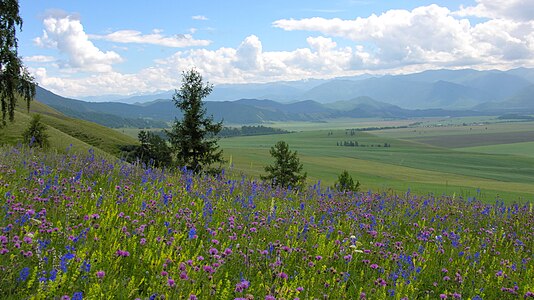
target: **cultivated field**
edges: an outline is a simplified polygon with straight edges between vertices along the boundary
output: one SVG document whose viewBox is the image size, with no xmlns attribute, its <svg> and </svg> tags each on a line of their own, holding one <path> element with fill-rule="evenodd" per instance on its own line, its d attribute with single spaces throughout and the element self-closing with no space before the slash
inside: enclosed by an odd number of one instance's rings
<svg viewBox="0 0 534 300">
<path fill-rule="evenodd" d="M 534 144 L 526 141 L 534 141 L 534 122 L 519 122 L 503 123 L 494 117 L 477 117 L 479 118 L 428 119 L 382 122 L 378 120 L 365 120 L 361 123 L 347 121 L 330 123 L 314 124 L 306 123 L 299 125 L 295 123 L 289 124 L 288 128 L 305 130 L 285 135 L 253 137 L 241 137 L 222 139 L 220 143 L 232 165 L 234 171 L 258 177 L 263 171 L 263 167 L 272 161 L 268 151 L 277 140 L 284 140 L 289 143 L 291 149 L 298 151 L 311 182 L 320 180 L 327 185 L 332 185 L 341 171 L 346 168 L 356 179 L 361 181 L 363 189 L 403 194 L 409 189 L 418 193 L 453 194 L 468 197 L 480 197 L 490 202 L 499 196 L 506 201 L 525 201 L 534 199 L 534 158 L 529 150 Z M 403 126 L 419 122 L 417 127 L 361 132 L 356 130 L 355 135 L 339 127 L 352 128 L 392 126 Z M 357 147 L 337 146 L 337 142 L 354 141 L 368 147 Z M 490 147 L 478 152 L 474 145 Z M 376 147 L 385 143 L 392 147 Z M 497 152 L 490 149 L 502 149 Z M 283 124 L 276 125 L 283 129 Z M 317 130 L 320 125 L 324 130 Z"/>
</svg>

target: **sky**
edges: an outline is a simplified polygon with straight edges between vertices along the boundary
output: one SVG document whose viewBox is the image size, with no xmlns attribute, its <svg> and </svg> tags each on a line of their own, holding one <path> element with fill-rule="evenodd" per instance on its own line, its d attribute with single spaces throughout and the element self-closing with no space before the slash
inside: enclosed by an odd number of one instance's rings
<svg viewBox="0 0 534 300">
<path fill-rule="evenodd" d="M 20 0 L 20 15 L 23 19 L 22 31 L 18 31 L 19 54 L 39 85 L 63 96 L 74 97 L 147 94 L 179 88 L 183 71 L 195 68 L 212 84 L 273 82 L 372 74 L 393 74 L 410 73 L 433 69 L 453 69 L 470 68 L 482 70 L 493 69 L 505 70 L 520 67 L 534 67 L 534 0 L 448 0 L 444 1 L 352 0 L 276 0 L 262 1 L 240 0 L 151 1 L 125 0 L 92 1 L 70 0 Z"/>
</svg>

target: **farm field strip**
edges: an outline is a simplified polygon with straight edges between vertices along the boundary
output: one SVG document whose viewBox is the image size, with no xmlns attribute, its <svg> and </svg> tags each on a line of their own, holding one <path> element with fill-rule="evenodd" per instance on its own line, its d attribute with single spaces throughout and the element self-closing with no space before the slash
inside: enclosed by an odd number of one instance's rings
<svg viewBox="0 0 534 300">
<path fill-rule="evenodd" d="M 499 144 L 495 145 L 481 146 L 472 147 L 458 148 L 455 150 L 470 152 L 486 153 L 491 154 L 512 155 L 525 156 L 530 157 L 534 157 L 534 142 L 521 142 L 519 143 Z"/>
</svg>

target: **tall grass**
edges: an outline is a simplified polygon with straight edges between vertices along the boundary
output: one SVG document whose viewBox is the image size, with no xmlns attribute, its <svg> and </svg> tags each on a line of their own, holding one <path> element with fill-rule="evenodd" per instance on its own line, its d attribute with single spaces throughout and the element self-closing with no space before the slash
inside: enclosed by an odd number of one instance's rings
<svg viewBox="0 0 534 300">
<path fill-rule="evenodd" d="M 0 151 L 0 193 L 2 209 L 0 213 L 0 294 L 3 298 L 20 299 L 68 298 L 75 299 L 230 299 L 238 298 L 259 299 L 327 298 L 332 299 L 486 299 L 532 297 L 534 290 L 534 213 L 531 204 L 485 204 L 476 199 L 412 195 L 409 191 L 402 197 L 368 192 L 355 194 L 334 192 L 318 183 L 302 191 L 280 189 L 246 178 L 233 178 L 224 174 L 216 177 L 196 176 L 184 170 L 162 170 L 103 159 L 90 152 L 85 155 L 48 153 L 22 148 L 3 147 Z"/>
</svg>

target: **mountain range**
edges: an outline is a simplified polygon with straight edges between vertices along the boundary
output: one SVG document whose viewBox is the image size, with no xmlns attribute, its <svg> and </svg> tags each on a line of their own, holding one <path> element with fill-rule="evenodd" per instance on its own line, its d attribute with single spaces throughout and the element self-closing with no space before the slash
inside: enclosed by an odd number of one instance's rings
<svg viewBox="0 0 534 300">
<path fill-rule="evenodd" d="M 208 114 L 212 114 L 215 120 L 223 119 L 225 123 L 240 124 L 265 123 L 275 121 L 320 121 L 326 119 L 347 117 L 360 118 L 367 117 L 400 118 L 430 116 L 454 116 L 496 114 L 515 112 L 526 113 L 534 113 L 534 69 L 521 68 L 507 71 L 479 71 L 470 69 L 458 70 L 436 70 L 404 75 L 373 77 L 368 75 L 349 78 L 340 78 L 329 80 L 313 80 L 259 84 L 241 84 L 216 86 L 205 102 Z M 110 127 L 165 127 L 168 122 L 180 117 L 180 113 L 171 100 L 174 90 L 157 94 L 129 97 L 120 99 L 115 95 L 112 102 L 89 102 L 62 97 L 42 88 L 38 88 L 36 99 L 70 116 L 92 121 Z"/>
</svg>

